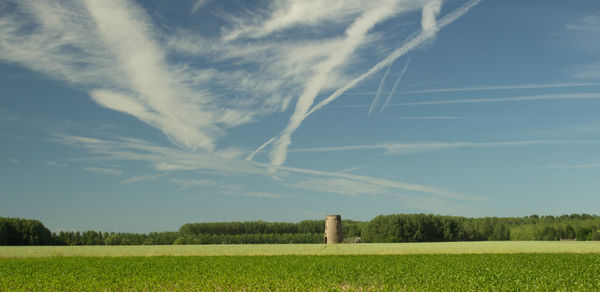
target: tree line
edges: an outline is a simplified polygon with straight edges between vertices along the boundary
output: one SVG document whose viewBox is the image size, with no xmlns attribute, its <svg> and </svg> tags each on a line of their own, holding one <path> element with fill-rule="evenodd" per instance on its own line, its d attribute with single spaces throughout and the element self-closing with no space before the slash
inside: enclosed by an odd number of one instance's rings
<svg viewBox="0 0 600 292">
<path fill-rule="evenodd" d="M 0 217 L 0 245 L 47 245 L 54 244 L 54 238 L 52 233 L 41 222 L 37 220 L 14 218 L 6 218 Z"/>
<path fill-rule="evenodd" d="M 576 214 L 557 216 L 542 216 L 534 215 L 523 217 L 495 217 L 473 218 L 419 214 L 380 215 L 371 220 L 362 234 L 364 242 L 429 242 L 454 241 L 520 240 L 600 240 L 600 216 L 584 214 Z"/>
<path fill-rule="evenodd" d="M 460 241 L 516 240 L 600 240 L 600 215 L 576 214 L 557 216 L 495 217 L 473 218 L 424 214 L 395 214 L 378 216 L 369 221 L 342 220 L 342 229 L 346 242 L 350 242 L 359 237 L 365 242 L 427 242 Z M 295 223 L 255 221 L 237 222 L 190 223 L 182 225 L 177 232 L 152 232 L 147 234 L 92 231 L 61 231 L 53 234 L 38 220 L 0 217 L 0 245 L 141 245 L 196 244 L 254 244 L 277 243 L 322 243 L 325 220 L 306 220 Z"/>
</svg>

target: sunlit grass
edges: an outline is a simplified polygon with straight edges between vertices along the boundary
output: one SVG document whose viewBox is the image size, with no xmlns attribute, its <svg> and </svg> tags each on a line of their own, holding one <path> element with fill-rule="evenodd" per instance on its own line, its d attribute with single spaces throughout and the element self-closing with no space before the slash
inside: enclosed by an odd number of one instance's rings
<svg viewBox="0 0 600 292">
<path fill-rule="evenodd" d="M 383 244 L 342 244 L 334 245 L 312 244 L 280 244 L 258 245 L 173 245 L 151 246 L 22 246 L 16 247 L 0 246 L 0 258 L 16 258 L 70 256 L 199 256 L 248 255 L 384 255 L 407 254 L 462 254 L 473 253 L 477 254 L 486 253 L 600 253 L 600 242 L 589 241 L 585 242 L 531 241 L 502 241 L 500 242 L 455 242 L 433 243 L 405 243 Z"/>
<path fill-rule="evenodd" d="M 600 254 L 535 253 L 531 254 L 420 254 L 397 255 L 259 256 L 224 256 L 202 257 L 187 256 L 173 257 L 168 256 L 152 257 L 76 257 L 0 259 L 0 291 L 79 291 L 102 290 L 137 291 L 141 290 L 214 291 L 343 291 L 351 290 L 400 291 L 471 291 L 480 290 L 509 291 L 599 291 L 600 284 Z"/>
</svg>

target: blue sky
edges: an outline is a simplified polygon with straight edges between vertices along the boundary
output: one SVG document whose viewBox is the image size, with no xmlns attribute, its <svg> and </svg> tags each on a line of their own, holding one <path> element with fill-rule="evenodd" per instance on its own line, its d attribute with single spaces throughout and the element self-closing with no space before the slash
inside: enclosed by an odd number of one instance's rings
<svg viewBox="0 0 600 292">
<path fill-rule="evenodd" d="M 0 4 L 0 216 L 38 218 L 53 230 L 97 230 L 139 232 L 174 230 L 187 222 L 265 220 L 270 221 L 295 221 L 321 218 L 332 212 L 349 219 L 366 220 L 383 213 L 429 213 L 466 216 L 523 216 L 533 214 L 597 213 L 600 202 L 600 116 L 600 5 L 595 1 L 475 1 L 408 0 L 212 1 L 7 1 Z"/>
</svg>

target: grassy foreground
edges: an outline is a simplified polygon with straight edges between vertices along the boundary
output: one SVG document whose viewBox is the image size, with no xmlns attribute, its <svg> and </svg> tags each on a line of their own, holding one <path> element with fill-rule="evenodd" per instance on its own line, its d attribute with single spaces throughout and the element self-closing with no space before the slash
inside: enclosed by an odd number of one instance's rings
<svg viewBox="0 0 600 292">
<path fill-rule="evenodd" d="M 0 247 L 0 291 L 47 291 L 132 290 L 237 291 L 335 291 L 358 290 L 388 291 L 523 290 L 600 291 L 600 242 L 469 242 L 461 243 L 376 244 L 312 245 L 220 245 L 188 246 L 91 246 L 57 247 Z"/>
<path fill-rule="evenodd" d="M 424 255 L 346 255 L 318 256 L 252 256 L 176 257 L 81 257 L 6 259 L 0 259 L 0 291 L 29 290 L 79 291 L 100 290 L 148 290 L 265 291 L 274 290 L 319 291 L 369 290 L 380 291 L 424 290 L 429 291 L 484 290 L 598 291 L 600 287 L 600 254 L 471 254 L 437 255 L 428 254 Z"/>
<path fill-rule="evenodd" d="M 102 257 L 107 256 L 115 257 L 130 256 L 226 256 L 271 255 L 392 255 L 415 254 L 478 254 L 501 253 L 600 253 L 600 241 L 569 242 L 547 241 L 502 241 L 498 242 L 455 242 L 433 243 L 404 243 L 382 244 L 344 244 L 334 245 L 312 244 L 279 244 L 257 245 L 173 245 L 151 246 L 0 246 L 0 258 L 24 258 L 78 256 Z"/>
</svg>

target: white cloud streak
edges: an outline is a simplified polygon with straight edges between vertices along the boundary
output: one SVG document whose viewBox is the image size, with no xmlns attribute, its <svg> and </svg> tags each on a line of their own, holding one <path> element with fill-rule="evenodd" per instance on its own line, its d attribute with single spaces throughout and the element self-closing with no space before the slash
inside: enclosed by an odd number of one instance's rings
<svg viewBox="0 0 600 292">
<path fill-rule="evenodd" d="M 52 161 L 46 161 L 45 164 L 51 166 L 55 166 L 64 168 L 68 166 L 65 164 Z"/>
<path fill-rule="evenodd" d="M 369 32 L 378 23 L 404 12 L 418 9 L 424 2 L 416 0 L 379 0 L 375 2 L 331 0 L 291 1 L 276 1 L 257 12 L 243 10 L 236 16 L 222 15 L 220 30 L 224 35 L 208 36 L 176 27 L 162 32 L 163 26 L 155 25 L 142 7 L 133 2 L 120 0 L 8 1 L 9 12 L 0 12 L 0 59 L 19 64 L 75 87 L 88 91 L 91 98 L 100 106 L 130 115 L 162 131 L 172 143 L 182 148 L 212 152 L 216 155 L 235 155 L 233 148 L 217 144 L 218 140 L 227 134 L 226 129 L 253 122 L 268 114 L 285 111 L 290 104 L 293 96 L 299 96 L 288 129 L 292 131 L 312 104 L 317 93 L 338 87 L 347 82 L 346 70 L 350 63 L 358 59 L 357 49 L 369 46 L 380 37 Z M 279 38 L 276 32 L 283 32 L 290 29 L 311 31 L 299 38 Z M 201 66 L 178 56 L 176 64 L 171 61 L 174 54 L 200 57 L 203 61 Z M 198 0 L 192 4 L 191 13 L 209 5 L 209 1 Z M 324 33 L 323 27 L 347 28 L 343 34 Z M 282 139 L 279 144 L 284 145 L 286 139 Z"/>
<path fill-rule="evenodd" d="M 74 136 L 63 136 L 56 139 L 69 145 L 83 148 L 95 155 L 86 162 L 129 161 L 142 161 L 151 165 L 157 172 L 202 171 L 226 176 L 230 174 L 272 176 L 269 170 L 273 165 L 279 165 L 277 172 L 285 183 L 289 183 L 287 173 L 359 183 L 390 192 L 401 190 L 425 193 L 446 198 L 463 199 L 467 197 L 438 188 L 356 175 L 286 167 L 282 166 L 292 134 L 307 116 L 324 106 L 351 87 L 433 36 L 440 29 L 478 3 L 473 0 L 436 23 L 434 19 L 440 8 L 441 1 L 402 0 L 377 0 L 373 2 L 345 0 L 276 1 L 256 11 L 241 11 L 239 15 L 222 17 L 221 35 L 209 36 L 179 28 L 163 30 L 164 26 L 155 24 L 143 7 L 129 1 L 118 0 L 8 1 L 11 11 L 0 11 L 0 60 L 21 65 L 88 92 L 93 101 L 102 107 L 127 114 L 162 131 L 177 148 L 159 146 L 137 139 L 129 138 L 106 140 Z M 276 146 L 270 154 L 271 164 L 252 162 L 252 153 L 245 160 L 240 159 L 243 150 L 218 143 L 230 128 L 253 122 L 268 114 L 285 111 L 297 95 L 295 109 L 286 127 L 276 141 Z M 352 79 L 347 75 L 352 64 L 361 59 L 360 50 L 370 48 L 381 36 L 373 32 L 380 23 L 398 15 L 423 8 L 422 33 L 358 78 Z M 96 167 L 84 167 L 86 171 L 122 176 L 122 170 Z M 336 93 L 313 107 L 318 93 L 339 88 Z M 281 37 L 278 33 L 288 31 L 302 32 L 298 38 Z M 144 176 L 122 180 L 123 184 L 143 181 Z M 200 58 L 201 62 L 185 59 L 190 56 Z M 322 28 L 336 28 L 326 32 Z"/>
<path fill-rule="evenodd" d="M 105 46 L 118 60 L 119 69 L 126 78 L 128 89 L 133 90 L 134 94 L 125 94 L 117 91 L 97 90 L 90 91 L 92 98 L 101 105 L 108 108 L 130 114 L 162 130 L 176 144 L 194 149 L 199 148 L 210 150 L 214 150 L 214 139 L 220 132 L 214 124 L 214 112 L 206 110 L 203 104 L 210 102 L 210 98 L 200 95 L 196 95 L 194 100 L 188 99 L 193 95 L 176 81 L 177 77 L 171 73 L 164 58 L 164 53 L 155 41 L 145 15 L 136 7 L 126 2 L 110 0 L 106 1 L 88 0 L 86 6 L 96 25 L 100 39 Z"/>
<path fill-rule="evenodd" d="M 224 45 L 217 39 L 207 39 L 188 32 L 165 36 L 147 15 L 143 8 L 130 1 L 115 0 L 57 1 L 9 1 L 6 5 L 12 8 L 0 13 L 0 59 L 18 64 L 87 91 L 92 99 L 101 106 L 130 115 L 162 131 L 177 146 L 193 150 L 218 151 L 216 141 L 226 134 L 226 129 L 251 122 L 267 114 L 285 110 L 290 102 L 293 86 L 299 84 L 290 79 L 306 74 L 314 62 L 310 60 L 319 56 L 303 54 L 307 59 L 293 59 L 305 65 L 294 71 L 285 69 L 294 67 L 287 55 L 302 49 L 286 51 L 287 47 L 294 47 L 295 43 L 284 45 L 273 43 L 262 46 L 250 44 Z M 186 47 L 182 43 L 199 48 L 196 52 L 206 58 L 208 67 L 198 68 L 182 62 L 169 63 L 170 49 Z M 250 71 L 241 65 L 233 66 L 241 61 L 245 63 L 262 66 L 256 71 Z M 267 53 L 275 57 L 268 60 L 256 57 Z M 239 88 L 232 88 L 230 84 L 238 84 Z M 312 46 L 304 46 L 311 52 Z"/>
<path fill-rule="evenodd" d="M 182 191 L 192 187 L 198 187 L 215 186 L 216 182 L 211 180 L 203 179 L 171 179 L 171 183 L 172 182 L 181 186 L 180 187 L 177 191 Z"/>
<path fill-rule="evenodd" d="M 419 192 L 426 193 L 448 199 L 461 200 L 478 201 L 482 199 L 475 196 L 459 194 L 438 188 L 424 185 L 412 184 L 396 181 L 376 178 L 368 176 L 344 173 L 313 170 L 281 166 L 279 169 L 292 172 L 309 174 L 334 178 L 341 178 L 373 185 L 375 187 L 381 187 L 386 188 L 388 192 L 392 192 L 395 190 L 399 190 Z M 319 186 L 311 186 L 313 189 Z"/>
<path fill-rule="evenodd" d="M 194 14 L 197 11 L 203 7 L 207 4 L 209 0 L 196 0 L 193 4 L 191 9 L 190 14 Z"/>
<path fill-rule="evenodd" d="M 292 184 L 288 184 L 288 186 L 301 189 L 322 192 L 334 193 L 347 196 L 356 197 L 362 195 L 377 195 L 386 194 L 389 190 L 384 186 L 368 183 L 350 180 L 342 178 L 312 178 L 310 179 L 296 182 Z"/>
<path fill-rule="evenodd" d="M 354 79 L 343 87 L 338 89 L 334 93 L 323 100 L 313 107 L 306 115 L 307 116 L 324 107 L 336 99 L 348 90 L 363 80 L 376 72 L 377 72 L 398 58 L 404 55 L 411 50 L 417 47 L 432 36 L 430 32 L 423 32 L 423 31 L 403 46 L 396 50 L 366 72 Z M 446 26 L 463 15 L 480 2 L 479 0 L 471 0 L 459 8 L 447 15 L 438 22 L 438 30 Z"/>
<path fill-rule="evenodd" d="M 140 182 L 153 180 L 157 179 L 166 175 L 167 174 L 153 174 L 155 175 L 150 175 L 136 176 L 125 179 L 122 182 L 121 180 L 121 184 L 131 184 Z"/>
<path fill-rule="evenodd" d="M 288 194 L 283 194 L 270 192 L 252 191 L 247 190 L 246 187 L 241 186 L 237 185 L 225 185 L 218 193 L 229 195 L 234 195 L 239 196 L 259 198 L 266 199 L 272 199 L 291 198 L 295 198 L 296 196 Z"/>
<path fill-rule="evenodd" d="M 409 58 L 405 64 L 399 76 L 393 85 L 393 86 L 390 92 L 380 110 L 380 113 L 383 112 L 383 111 L 388 104 L 392 97 L 399 83 L 402 79 L 407 69 L 411 59 Z"/>
<path fill-rule="evenodd" d="M 431 25 L 431 16 L 436 14 L 436 5 L 424 7 L 424 15 L 427 15 L 427 21 L 422 22 L 425 26 L 419 34 L 388 56 L 367 71 L 337 90 L 332 94 L 318 103 L 309 110 L 307 104 L 303 104 L 300 110 L 295 111 L 288 125 L 280 134 L 270 154 L 271 164 L 275 167 L 282 165 L 286 159 L 288 146 L 291 144 L 291 135 L 309 115 L 327 105 L 336 99 L 342 94 L 363 80 L 387 66 L 398 58 L 415 48 L 434 36 L 437 31 L 451 23 L 466 13 L 480 1 L 478 0 L 471 0 L 444 17 L 435 25 Z M 313 96 L 310 103 L 314 100 Z"/>
<path fill-rule="evenodd" d="M 248 155 L 245 160 L 250 161 L 253 159 L 256 154 L 257 154 L 270 144 L 277 138 L 275 137 L 273 137 L 267 141 L 255 150 Z"/>
<path fill-rule="evenodd" d="M 119 176 L 123 175 L 123 171 L 115 169 L 106 168 L 90 167 L 85 167 L 84 170 L 100 174 L 104 174 L 108 175 Z"/>
<path fill-rule="evenodd" d="M 405 120 L 449 120 L 460 119 L 464 119 L 464 117 L 450 116 L 413 116 L 409 117 L 403 116 L 405 117 L 394 117 L 394 119 Z"/>
<path fill-rule="evenodd" d="M 395 1 L 385 1 L 383 5 L 379 5 L 365 12 L 352 23 L 345 31 L 345 37 L 340 47 L 320 63 L 316 65 L 314 74 L 308 80 L 304 85 L 304 89 L 297 101 L 295 109 L 287 125 L 274 142 L 273 148 L 269 155 L 271 163 L 275 167 L 283 164 L 286 158 L 287 153 L 287 149 L 291 143 L 291 136 L 294 131 L 300 127 L 304 119 L 308 116 L 308 112 L 320 91 L 324 88 L 329 76 L 333 70 L 343 64 L 346 60 L 366 38 L 366 34 L 378 23 L 396 14 L 396 5 Z"/>
<path fill-rule="evenodd" d="M 421 90 L 399 91 L 398 94 L 412 94 L 435 93 L 456 92 L 479 91 L 490 91 L 507 90 L 530 89 L 562 88 L 563 87 L 587 87 L 600 86 L 600 83 L 584 82 L 569 82 L 565 83 L 561 82 L 562 83 L 535 84 L 508 85 L 488 86 L 480 86 L 466 87 L 450 88 L 428 89 Z"/>
<path fill-rule="evenodd" d="M 377 91 L 369 109 L 368 114 L 369 115 L 371 115 L 372 112 L 379 99 L 383 85 L 388 74 L 393 63 L 390 63 L 387 68 L 382 78 L 379 83 Z"/>
<path fill-rule="evenodd" d="M 537 84 L 506 85 L 488 86 L 456 87 L 458 88 L 448 88 L 428 89 L 399 91 L 395 93 L 399 95 L 410 94 L 442 93 L 453 92 L 485 91 L 515 90 L 524 89 L 543 89 L 552 88 L 575 87 L 591 87 L 600 86 L 600 83 L 588 82 L 564 82 L 559 83 Z M 375 94 L 372 92 L 356 92 L 352 93 L 345 93 L 349 95 L 368 95 Z"/>
<path fill-rule="evenodd" d="M 92 158 L 82 159 L 86 162 L 124 161 L 140 161 L 148 163 L 156 170 L 160 172 L 190 171 L 199 170 L 227 176 L 232 175 L 256 175 L 270 177 L 274 174 L 269 171 L 270 164 L 236 159 L 228 159 L 202 153 L 189 152 L 176 148 L 157 146 L 142 140 L 127 138 L 112 141 L 76 136 L 61 136 L 55 138 L 57 142 L 64 143 L 71 146 L 82 148 L 94 154 Z M 332 172 L 282 166 L 277 169 L 277 175 L 281 175 L 283 184 L 293 184 L 296 188 L 301 184 L 290 182 L 284 172 L 313 176 L 317 178 L 330 179 L 342 179 L 368 185 L 372 188 L 384 189 L 390 194 L 401 190 L 434 195 L 446 199 L 476 201 L 480 198 L 451 192 L 443 189 L 425 185 L 411 184 L 397 181 L 341 172 Z M 305 185 L 305 189 L 314 191 L 318 186 Z M 183 187 L 190 187 L 185 185 L 185 181 L 177 181 Z M 207 185 L 212 183 L 205 180 L 201 181 Z M 324 187 L 323 192 L 330 192 Z"/>
<path fill-rule="evenodd" d="M 506 102 L 525 101 L 548 100 L 577 99 L 596 99 L 600 98 L 600 94 L 596 93 L 569 93 L 567 94 L 545 94 L 539 95 L 523 96 L 499 98 L 483 98 L 465 99 L 443 100 L 431 101 L 413 102 L 397 103 L 388 105 L 391 106 L 402 106 L 425 105 L 438 105 L 453 104 L 476 103 L 489 103 Z"/>
<path fill-rule="evenodd" d="M 501 147 L 524 147 L 539 146 L 585 144 L 600 144 L 600 140 L 526 140 L 522 141 L 486 142 L 438 142 L 416 143 L 386 143 L 366 145 L 353 145 L 341 146 L 325 147 L 305 148 L 291 149 L 290 152 L 295 152 L 299 153 L 306 152 L 329 152 L 352 151 L 375 150 L 384 150 L 386 155 L 408 154 L 429 152 L 462 148 L 478 148 Z"/>
</svg>

